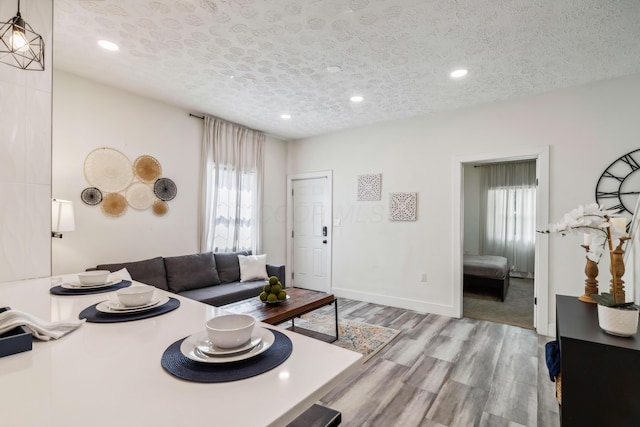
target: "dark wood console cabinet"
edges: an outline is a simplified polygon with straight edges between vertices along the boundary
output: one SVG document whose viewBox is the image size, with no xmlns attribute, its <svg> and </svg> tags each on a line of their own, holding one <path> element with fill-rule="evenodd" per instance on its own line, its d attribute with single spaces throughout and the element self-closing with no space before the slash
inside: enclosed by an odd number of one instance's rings
<svg viewBox="0 0 640 427">
<path fill-rule="evenodd" d="M 560 344 L 562 382 L 562 404 L 560 408 L 560 420 L 562 427 L 579 427 L 632 426 L 636 427 L 640 425 L 640 333 L 628 338 L 618 337 L 606 333 L 598 326 L 597 308 L 596 304 L 583 303 L 575 297 L 557 295 L 556 300 L 556 336 Z"/>
</svg>

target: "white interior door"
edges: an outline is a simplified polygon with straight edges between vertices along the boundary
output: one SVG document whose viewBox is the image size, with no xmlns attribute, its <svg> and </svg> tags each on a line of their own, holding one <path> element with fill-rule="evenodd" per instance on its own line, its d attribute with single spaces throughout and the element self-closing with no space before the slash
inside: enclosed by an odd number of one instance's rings
<svg viewBox="0 0 640 427">
<path fill-rule="evenodd" d="M 293 286 L 324 292 L 330 292 L 330 273 L 331 199 L 331 183 L 327 176 L 316 177 L 291 180 L 291 222 L 292 226 L 291 241 L 291 252 L 292 280 Z"/>
</svg>

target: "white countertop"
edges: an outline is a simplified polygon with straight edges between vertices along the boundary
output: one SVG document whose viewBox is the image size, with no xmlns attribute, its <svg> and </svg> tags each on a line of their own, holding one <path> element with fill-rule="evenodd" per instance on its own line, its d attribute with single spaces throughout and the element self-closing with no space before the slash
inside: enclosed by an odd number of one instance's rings
<svg viewBox="0 0 640 427">
<path fill-rule="evenodd" d="M 217 308 L 171 294 L 182 302 L 178 309 L 163 315 L 136 321 L 104 324 L 87 322 L 77 330 L 59 339 L 46 342 L 34 339 L 32 351 L 0 358 L 0 419 L 2 425 L 14 427 L 133 426 L 175 427 L 207 425 L 214 426 L 284 426 L 305 410 L 360 366 L 362 355 L 336 346 L 265 324 L 258 325 L 280 330 L 293 341 L 293 353 L 283 364 L 263 374 L 243 380 L 211 384 L 188 382 L 172 376 L 161 367 L 161 357 L 166 348 L 177 340 L 202 330 L 206 320 L 222 312 Z M 9 306 L 50 321 L 75 320 L 84 308 L 109 298 L 114 292 L 82 296 L 58 296 L 50 294 L 51 278 L 0 283 L 0 307 Z M 64 280 L 76 278 L 72 274 Z"/>
</svg>

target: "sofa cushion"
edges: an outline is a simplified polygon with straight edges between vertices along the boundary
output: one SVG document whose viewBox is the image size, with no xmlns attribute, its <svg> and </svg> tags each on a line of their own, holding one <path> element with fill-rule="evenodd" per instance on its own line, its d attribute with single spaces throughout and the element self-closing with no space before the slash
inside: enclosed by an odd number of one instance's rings
<svg viewBox="0 0 640 427">
<path fill-rule="evenodd" d="M 266 254 L 261 255 L 238 255 L 238 259 L 240 268 L 240 281 L 245 282 L 259 280 L 265 280 L 269 278 L 266 268 Z"/>
<path fill-rule="evenodd" d="M 238 255 L 249 255 L 250 253 L 246 251 L 239 252 L 219 253 L 214 253 L 215 262 L 221 283 L 225 283 L 240 282 L 240 268 L 238 259 Z"/>
<path fill-rule="evenodd" d="M 179 293 L 179 295 L 211 305 L 216 306 L 220 306 L 246 299 L 256 297 L 262 292 L 264 285 L 264 281 L 255 281 L 253 282 L 240 282 L 221 284 L 216 286 L 184 291 Z"/>
<path fill-rule="evenodd" d="M 166 274 L 165 265 L 162 257 L 157 257 L 155 258 L 133 262 L 110 264 L 105 264 L 99 265 L 95 268 L 102 270 L 107 270 L 114 272 L 124 268 L 126 268 L 133 280 L 154 286 L 164 290 L 169 290 L 166 278 Z"/>
<path fill-rule="evenodd" d="M 203 253 L 171 257 L 165 257 L 164 260 L 167 277 L 168 287 L 172 292 L 179 293 L 183 291 L 218 285 L 221 283 L 216 267 L 216 263 L 212 252 Z"/>
</svg>

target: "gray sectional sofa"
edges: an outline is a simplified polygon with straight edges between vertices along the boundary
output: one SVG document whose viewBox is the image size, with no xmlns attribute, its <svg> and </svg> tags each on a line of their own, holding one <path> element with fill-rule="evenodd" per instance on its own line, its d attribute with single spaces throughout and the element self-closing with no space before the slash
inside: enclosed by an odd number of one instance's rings
<svg viewBox="0 0 640 427">
<path fill-rule="evenodd" d="M 98 265 L 87 270 L 99 269 L 114 272 L 126 267 L 133 280 L 134 280 L 202 302 L 215 306 L 219 306 L 258 296 L 262 290 L 265 283 L 262 279 L 253 281 L 241 282 L 240 266 L 237 255 L 251 255 L 248 251 L 229 253 L 216 253 L 212 252 L 170 257 L 157 257 L 140 261 Z M 266 268 L 268 276 L 276 276 L 285 287 L 285 266 L 267 264 Z"/>
</svg>

